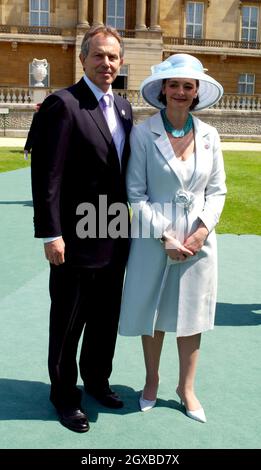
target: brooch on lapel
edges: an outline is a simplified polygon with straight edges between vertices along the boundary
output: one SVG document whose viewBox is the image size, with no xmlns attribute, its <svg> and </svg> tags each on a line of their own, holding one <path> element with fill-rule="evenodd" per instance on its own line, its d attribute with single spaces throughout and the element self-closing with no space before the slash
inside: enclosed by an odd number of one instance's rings
<svg viewBox="0 0 261 470">
<path fill-rule="evenodd" d="M 124 109 L 123 110 L 122 108 L 121 113 L 124 117 L 125 115 L 126 114 Z"/>
<path fill-rule="evenodd" d="M 210 145 L 209 147 L 209 144 L 205 144 L 204 148 L 207 149 L 209 149 Z"/>
<path fill-rule="evenodd" d="M 192 209 L 192 208 L 195 197 L 193 193 L 189 191 L 187 191 L 183 189 L 179 189 L 176 193 L 175 198 L 175 203 L 180 205 L 184 207 L 182 208 L 188 212 Z"/>
</svg>

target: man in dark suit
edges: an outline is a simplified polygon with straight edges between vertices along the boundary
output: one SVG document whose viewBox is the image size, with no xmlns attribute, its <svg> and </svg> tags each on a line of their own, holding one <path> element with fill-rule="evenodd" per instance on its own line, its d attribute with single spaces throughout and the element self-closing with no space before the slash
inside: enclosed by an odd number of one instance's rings
<svg viewBox="0 0 261 470">
<path fill-rule="evenodd" d="M 37 131 L 38 125 L 37 127 L 38 119 L 38 112 L 40 108 L 41 104 L 42 103 L 37 103 L 35 107 L 35 111 L 33 115 L 32 121 L 30 127 L 27 137 L 24 147 L 24 158 L 27 159 L 28 159 L 28 153 L 30 153 L 32 148 L 33 142 Z"/>
<path fill-rule="evenodd" d="M 32 148 L 32 186 L 34 209 L 35 236 L 44 238 L 45 254 L 50 263 L 50 292 L 51 302 L 48 363 L 51 386 L 50 399 L 56 408 L 62 424 L 72 430 L 79 432 L 89 431 L 88 418 L 81 408 L 81 390 L 76 387 L 78 371 L 76 357 L 79 339 L 84 329 L 80 360 L 80 372 L 86 390 L 105 406 L 116 408 L 122 407 L 123 403 L 116 393 L 111 390 L 109 384 L 117 332 L 122 285 L 129 244 L 127 236 L 117 236 L 108 229 L 113 217 L 106 212 L 105 201 L 108 208 L 123 207 L 128 214 L 125 187 L 125 170 L 129 152 L 129 135 L 132 125 L 132 112 L 129 102 L 113 93 L 111 86 L 123 61 L 122 43 L 117 31 L 109 27 L 98 27 L 87 31 L 82 42 L 80 58 L 85 74 L 79 82 L 69 88 L 54 93 L 46 98 L 39 111 L 38 132 Z M 87 215 L 88 222 L 79 227 Z"/>
</svg>

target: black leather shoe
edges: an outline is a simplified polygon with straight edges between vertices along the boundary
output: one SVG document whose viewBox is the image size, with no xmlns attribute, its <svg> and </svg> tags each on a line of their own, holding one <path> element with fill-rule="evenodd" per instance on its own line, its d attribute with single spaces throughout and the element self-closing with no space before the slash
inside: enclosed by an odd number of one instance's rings
<svg viewBox="0 0 261 470">
<path fill-rule="evenodd" d="M 80 408 L 72 407 L 74 408 L 58 408 L 57 411 L 61 424 L 71 430 L 77 432 L 87 432 L 89 429 L 89 424 L 87 416 L 86 416 Z"/>
<path fill-rule="evenodd" d="M 86 385 L 84 385 L 85 391 L 92 396 L 104 406 L 110 408 L 119 409 L 117 408 L 122 408 L 124 405 L 123 401 L 120 398 L 116 393 L 109 388 L 98 390 L 91 388 Z"/>
</svg>

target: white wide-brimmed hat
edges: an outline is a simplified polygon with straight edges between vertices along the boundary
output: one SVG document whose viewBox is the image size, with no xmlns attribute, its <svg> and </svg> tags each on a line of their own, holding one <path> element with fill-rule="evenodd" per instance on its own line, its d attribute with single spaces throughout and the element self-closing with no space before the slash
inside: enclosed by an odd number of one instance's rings
<svg viewBox="0 0 261 470">
<path fill-rule="evenodd" d="M 201 62 L 195 57 L 188 54 L 174 54 L 160 64 L 151 67 L 152 74 L 142 82 L 140 90 L 144 99 L 151 105 L 160 109 L 164 108 L 165 106 L 158 98 L 162 88 L 162 79 L 179 78 L 186 78 L 198 80 L 199 84 L 198 94 L 199 102 L 193 110 L 201 110 L 210 107 L 219 101 L 223 94 L 223 89 L 222 85 L 206 73 Z"/>
</svg>

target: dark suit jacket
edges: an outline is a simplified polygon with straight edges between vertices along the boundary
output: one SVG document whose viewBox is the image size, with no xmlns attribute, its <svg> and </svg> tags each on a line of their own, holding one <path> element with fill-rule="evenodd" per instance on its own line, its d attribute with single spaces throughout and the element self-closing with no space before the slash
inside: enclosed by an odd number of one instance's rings
<svg viewBox="0 0 261 470">
<path fill-rule="evenodd" d="M 38 112 L 38 132 L 33 144 L 31 160 L 35 234 L 36 237 L 48 237 L 62 235 L 65 242 L 65 261 L 76 266 L 99 267 L 109 264 L 115 257 L 121 259 L 126 258 L 127 253 L 128 239 L 99 238 L 98 225 L 96 238 L 79 238 L 76 233 L 77 222 L 84 216 L 76 214 L 77 206 L 82 203 L 92 203 L 96 209 L 98 222 L 99 216 L 99 195 L 107 195 L 108 205 L 117 202 L 126 204 L 125 177 L 126 166 L 129 154 L 129 136 L 132 125 L 132 110 L 128 101 L 115 94 L 115 105 L 118 112 L 126 134 L 126 139 L 122 159 L 122 170 L 121 170 L 115 146 L 110 133 L 104 116 L 94 95 L 82 78 L 78 83 L 67 89 L 60 90 L 46 98 Z"/>
<path fill-rule="evenodd" d="M 25 145 L 24 146 L 24 150 L 26 150 L 29 152 L 31 152 L 32 146 L 37 133 L 38 127 L 37 122 L 38 124 L 38 111 L 34 112 L 31 124 L 26 141 Z"/>
</svg>

